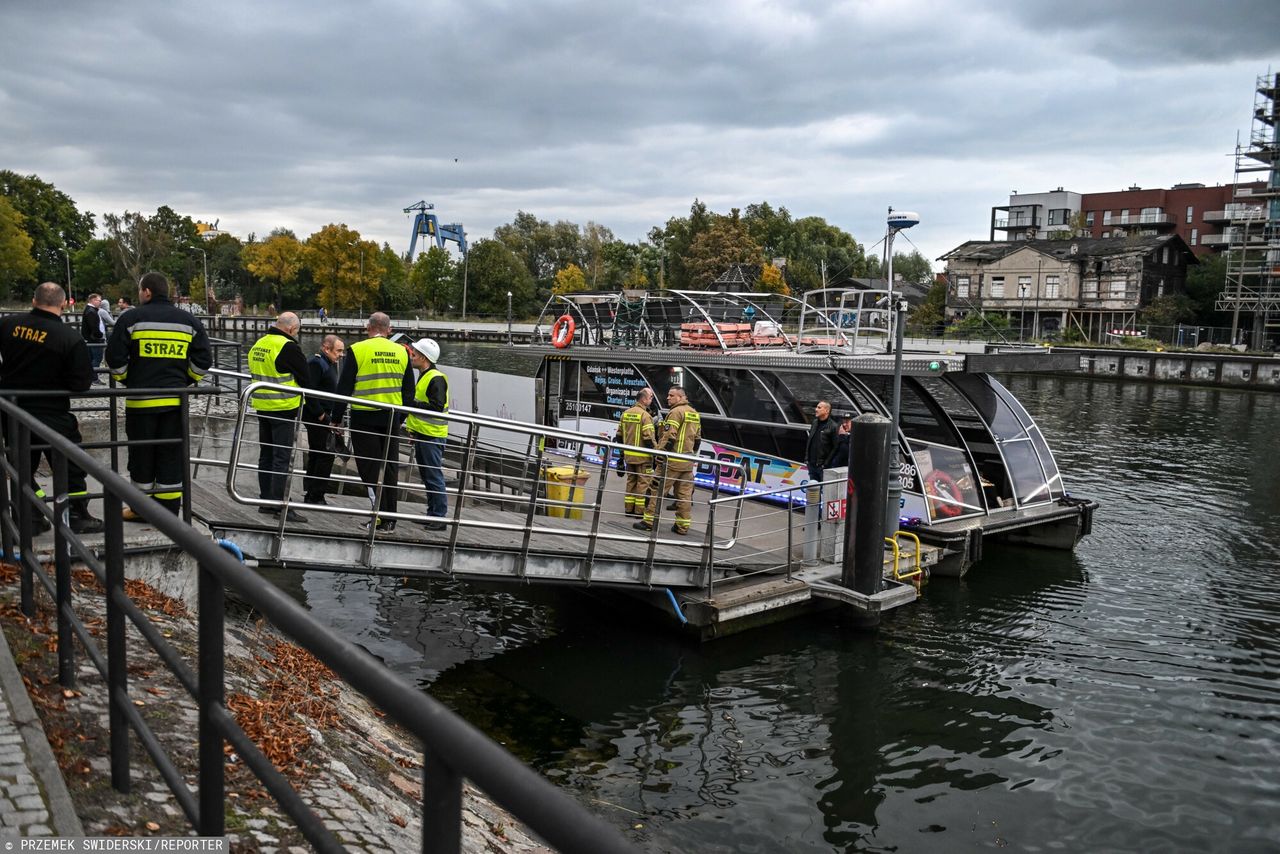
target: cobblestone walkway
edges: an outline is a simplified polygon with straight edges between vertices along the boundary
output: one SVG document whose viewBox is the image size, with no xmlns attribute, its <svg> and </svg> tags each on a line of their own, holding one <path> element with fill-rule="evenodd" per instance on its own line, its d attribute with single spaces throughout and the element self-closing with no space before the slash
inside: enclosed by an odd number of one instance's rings
<svg viewBox="0 0 1280 854">
<path fill-rule="evenodd" d="M 83 833 L 39 719 L 31 703 L 4 636 L 0 632 L 0 836 L 79 836 Z"/>
</svg>

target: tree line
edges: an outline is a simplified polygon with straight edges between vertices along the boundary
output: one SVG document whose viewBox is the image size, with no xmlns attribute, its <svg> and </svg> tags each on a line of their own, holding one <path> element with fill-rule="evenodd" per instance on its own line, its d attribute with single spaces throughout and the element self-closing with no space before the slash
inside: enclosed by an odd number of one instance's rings
<svg viewBox="0 0 1280 854">
<path fill-rule="evenodd" d="M 248 306 L 268 307 L 457 314 L 464 306 L 474 315 L 501 315 L 507 311 L 508 295 L 517 316 L 534 314 L 554 292 L 661 288 L 703 290 L 735 263 L 753 269 L 758 289 L 795 294 L 852 278 L 878 276 L 881 262 L 850 234 L 816 216 L 796 218 L 785 208 L 762 202 L 721 214 L 695 198 L 687 216 L 672 217 L 635 243 L 618 239 L 608 227 L 596 223 L 550 222 L 522 210 L 489 237 L 473 241 L 465 260 L 433 245 L 412 261 L 387 243 L 378 245 L 344 223 L 331 223 L 302 239 L 286 228 L 241 239 L 224 232 L 206 240 L 193 220 L 164 204 L 151 215 L 129 211 L 96 215 L 79 209 L 74 200 L 40 177 L 0 170 L 0 296 L 20 300 L 40 281 L 71 282 L 75 294 L 99 292 L 111 297 L 132 294 L 143 271 L 162 271 L 196 305 L 215 299 L 241 297 Z M 928 260 L 915 253 L 895 257 L 895 269 L 914 281 L 928 281 L 931 275 Z"/>
</svg>

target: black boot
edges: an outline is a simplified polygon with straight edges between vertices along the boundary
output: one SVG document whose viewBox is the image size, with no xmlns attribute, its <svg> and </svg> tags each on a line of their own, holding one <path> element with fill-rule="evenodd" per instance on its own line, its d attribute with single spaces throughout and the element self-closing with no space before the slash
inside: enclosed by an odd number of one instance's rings
<svg viewBox="0 0 1280 854">
<path fill-rule="evenodd" d="M 68 516 L 70 529 L 76 533 L 84 534 L 101 532 L 104 528 L 103 522 L 91 515 L 87 503 L 78 502 L 71 505 Z"/>
</svg>

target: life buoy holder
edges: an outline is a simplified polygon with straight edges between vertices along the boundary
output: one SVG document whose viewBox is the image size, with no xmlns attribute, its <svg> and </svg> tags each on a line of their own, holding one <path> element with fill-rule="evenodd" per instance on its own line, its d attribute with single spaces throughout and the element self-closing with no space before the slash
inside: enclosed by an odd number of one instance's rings
<svg viewBox="0 0 1280 854">
<path fill-rule="evenodd" d="M 574 337 L 575 331 L 575 323 L 572 317 L 567 314 L 563 314 L 555 322 L 551 331 L 551 340 L 554 346 L 559 349 L 563 349 L 569 346 Z"/>
<path fill-rule="evenodd" d="M 950 475 L 939 469 L 935 469 L 923 478 L 924 491 L 928 499 L 931 514 L 935 517 L 952 518 L 959 516 L 964 512 L 963 502 L 964 492 Z"/>
</svg>

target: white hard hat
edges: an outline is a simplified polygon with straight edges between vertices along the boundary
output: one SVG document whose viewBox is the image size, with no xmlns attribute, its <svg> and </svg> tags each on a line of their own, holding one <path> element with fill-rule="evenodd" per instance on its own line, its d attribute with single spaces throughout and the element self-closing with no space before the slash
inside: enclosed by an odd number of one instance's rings
<svg viewBox="0 0 1280 854">
<path fill-rule="evenodd" d="M 440 348 L 438 344 L 434 339 L 428 338 L 421 338 L 411 346 L 429 361 L 434 364 L 438 362 L 440 355 Z"/>
</svg>

